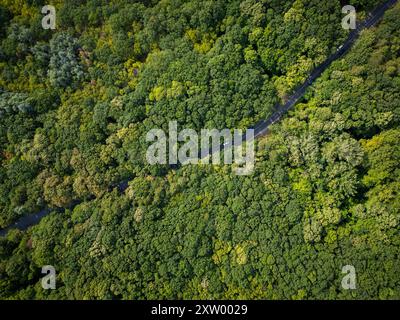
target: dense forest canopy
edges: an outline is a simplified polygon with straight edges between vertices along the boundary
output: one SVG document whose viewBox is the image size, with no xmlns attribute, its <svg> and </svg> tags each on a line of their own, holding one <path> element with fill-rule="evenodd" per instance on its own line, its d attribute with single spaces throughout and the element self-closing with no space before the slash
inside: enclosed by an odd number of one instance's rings
<svg viewBox="0 0 400 320">
<path fill-rule="evenodd" d="M 343 1 L 297 0 L 194 1 L 53 0 L 57 15 L 55 30 L 41 28 L 43 0 L 0 0 L 0 227 L 6 227 L 19 218 L 49 207 L 53 209 L 68 207 L 76 199 L 80 204 L 61 213 L 54 212 L 26 231 L 13 230 L 0 239 L 0 298 L 20 299 L 400 299 L 400 145 L 400 4 L 388 11 L 379 25 L 364 31 L 348 54 L 331 65 L 308 91 L 300 103 L 258 141 L 254 174 L 246 176 L 236 176 L 231 166 L 193 165 L 171 168 L 167 165 L 149 165 L 146 161 L 146 133 L 153 128 L 168 129 L 168 121 L 177 121 L 179 126 L 199 131 L 203 128 L 246 128 L 272 114 L 275 105 L 285 101 L 292 92 L 307 79 L 308 75 L 343 43 L 351 31 L 341 27 Z M 52 264 L 57 270 L 57 290 L 43 290 L 40 284 L 41 267 Z M 344 265 L 353 265 L 357 273 L 357 290 L 343 290 L 341 283 Z M 357 10 L 357 19 L 361 20 L 382 1 L 372 0 L 349 1 Z M 128 180 L 128 188 L 122 193 L 112 186 Z"/>
</svg>

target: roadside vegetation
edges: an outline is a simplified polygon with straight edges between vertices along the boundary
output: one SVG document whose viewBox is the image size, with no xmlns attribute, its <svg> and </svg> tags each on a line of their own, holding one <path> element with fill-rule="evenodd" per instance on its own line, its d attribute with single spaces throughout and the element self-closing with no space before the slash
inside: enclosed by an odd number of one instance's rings
<svg viewBox="0 0 400 320">
<path fill-rule="evenodd" d="M 399 223 L 400 215 L 400 4 L 388 11 L 379 26 L 364 31 L 348 54 L 331 65 L 308 91 L 304 99 L 257 143 L 256 171 L 250 176 L 235 176 L 230 166 L 188 165 L 178 169 L 146 163 L 146 132 L 154 128 L 168 129 L 168 122 L 176 120 L 181 128 L 245 128 L 270 115 L 275 104 L 282 101 L 307 78 L 308 74 L 339 47 L 349 33 L 341 27 L 341 2 L 312 0 L 224 1 L 124 1 L 120 0 L 53 1 L 57 11 L 57 30 L 44 30 L 41 26 L 43 0 L 0 0 L 0 227 L 5 227 L 23 216 L 47 207 L 62 209 L 77 199 L 83 202 L 72 210 L 48 215 L 37 225 L 24 232 L 15 230 L 0 240 L 0 298 L 17 299 L 400 299 Z M 57 269 L 57 290 L 42 290 L 40 268 L 51 264 Z M 357 273 L 357 290 L 344 290 L 341 286 L 344 265 L 353 265 Z M 361 20 L 379 1 L 352 1 Z M 110 187 L 124 180 L 131 181 L 123 194 Z"/>
</svg>

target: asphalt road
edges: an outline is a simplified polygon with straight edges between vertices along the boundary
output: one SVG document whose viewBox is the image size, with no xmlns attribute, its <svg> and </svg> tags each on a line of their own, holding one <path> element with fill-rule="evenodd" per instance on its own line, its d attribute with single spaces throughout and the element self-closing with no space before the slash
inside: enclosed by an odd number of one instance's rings
<svg viewBox="0 0 400 320">
<path fill-rule="evenodd" d="M 284 114 L 294 106 L 305 93 L 307 89 L 329 66 L 332 62 L 340 58 L 350 49 L 362 30 L 373 26 L 381 19 L 385 12 L 397 2 L 397 0 L 389 0 L 371 12 L 366 20 L 358 24 L 356 29 L 351 32 L 348 38 L 338 50 L 328 58 L 319 66 L 315 68 L 305 82 L 295 90 L 295 92 L 290 96 L 285 104 L 279 104 L 275 106 L 273 114 L 267 119 L 260 121 L 251 128 L 254 129 L 254 138 L 260 137 L 266 133 L 270 125 L 279 121 Z M 46 208 L 37 213 L 21 217 L 19 220 L 6 228 L 0 230 L 0 236 L 5 236 L 9 230 L 14 229 L 25 230 L 29 227 L 36 224 L 44 217 L 50 213 L 55 211 L 59 212 L 63 212 L 65 208 L 53 209 L 48 209 Z M 116 186 L 121 193 L 128 187 L 128 181 L 123 181 Z M 232 144 L 222 144 L 219 149 L 222 153 L 224 149 L 231 148 Z M 69 206 L 69 209 L 72 209 L 82 201 L 76 201 Z M 201 159 L 212 154 L 212 149 L 209 153 L 200 155 Z M 242 138 L 242 141 L 246 141 L 245 133 Z"/>
<path fill-rule="evenodd" d="M 270 125 L 280 120 L 283 115 L 294 106 L 305 93 L 308 87 L 312 85 L 315 80 L 329 67 L 332 62 L 342 57 L 352 46 L 362 30 L 374 26 L 383 16 L 385 12 L 395 4 L 398 0 L 389 0 L 371 12 L 366 20 L 356 25 L 356 29 L 352 31 L 346 41 L 339 47 L 337 51 L 328 58 L 319 66 L 315 68 L 305 82 L 299 87 L 295 91 L 288 99 L 284 105 L 278 104 L 274 107 L 274 112 L 268 119 L 262 120 L 252 127 L 254 130 L 254 137 L 256 138 L 262 136 L 267 132 Z M 221 150 L 228 147 L 232 147 L 229 145 L 222 145 Z M 247 140 L 246 139 L 245 135 L 243 135 L 243 141 Z"/>
</svg>

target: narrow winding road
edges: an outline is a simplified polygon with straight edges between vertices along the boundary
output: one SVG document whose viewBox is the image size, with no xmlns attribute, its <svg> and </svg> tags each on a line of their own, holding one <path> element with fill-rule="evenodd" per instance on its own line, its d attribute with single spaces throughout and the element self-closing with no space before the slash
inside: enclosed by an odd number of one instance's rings
<svg viewBox="0 0 400 320">
<path fill-rule="evenodd" d="M 332 62 L 342 57 L 351 47 L 359 35 L 361 31 L 375 25 L 383 16 L 385 12 L 395 4 L 398 0 L 389 0 L 370 13 L 365 21 L 357 24 L 357 29 L 353 30 L 342 46 L 319 66 L 315 68 L 305 82 L 301 86 L 297 88 L 293 95 L 290 96 L 287 102 L 283 105 L 279 104 L 275 106 L 273 114 L 267 119 L 260 121 L 250 129 L 254 129 L 254 137 L 256 138 L 264 135 L 267 131 L 270 125 L 280 120 L 283 115 L 294 106 L 305 93 L 307 89 L 329 66 Z M 50 209 L 46 208 L 35 214 L 28 215 L 20 218 L 18 221 L 3 229 L 0 229 L 0 236 L 5 236 L 9 230 L 14 229 L 25 230 L 31 226 L 37 224 L 40 220 L 51 212 L 63 212 L 68 208 Z M 123 181 L 116 186 L 121 193 L 128 187 L 128 181 Z M 83 201 L 76 201 L 69 206 L 70 210 Z M 233 147 L 229 144 L 222 144 L 220 150 Z M 242 141 L 246 141 L 246 137 L 244 134 Z M 202 158 L 210 154 L 200 156 Z"/>
</svg>

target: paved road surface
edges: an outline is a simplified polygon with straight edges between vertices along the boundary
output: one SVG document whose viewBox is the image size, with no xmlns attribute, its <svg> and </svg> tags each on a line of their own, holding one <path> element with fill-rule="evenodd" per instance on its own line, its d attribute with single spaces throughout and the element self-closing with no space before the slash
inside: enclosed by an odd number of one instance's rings
<svg viewBox="0 0 400 320">
<path fill-rule="evenodd" d="M 293 95 L 290 96 L 287 102 L 283 105 L 278 104 L 274 108 L 274 112 L 268 119 L 262 120 L 253 126 L 255 138 L 262 136 L 266 133 L 270 125 L 280 120 L 283 115 L 294 106 L 305 93 L 307 89 L 329 66 L 332 62 L 342 57 L 351 47 L 359 35 L 361 31 L 374 25 L 381 19 L 385 12 L 397 2 L 397 0 L 389 0 L 371 12 L 366 20 L 357 25 L 357 29 L 352 31 L 348 38 L 340 48 L 319 66 L 315 68 L 305 82 L 301 86 L 297 88 Z M 54 211 L 62 212 L 66 209 L 61 208 L 59 209 L 44 209 L 35 214 L 25 216 L 21 218 L 15 223 L 4 229 L 0 229 L 0 236 L 5 236 L 10 229 L 17 229 L 24 230 L 31 226 L 36 224 L 45 216 Z M 128 187 L 128 181 L 123 181 L 116 186 L 121 193 Z M 231 148 L 232 144 L 222 144 L 220 147 L 221 152 L 227 148 Z M 76 201 L 69 207 L 71 209 L 82 201 Z M 208 152 L 210 153 L 201 155 L 201 158 L 212 154 L 212 150 Z M 246 136 L 243 135 L 242 141 L 246 141 Z"/>
<path fill-rule="evenodd" d="M 319 66 L 315 68 L 305 82 L 301 86 L 297 88 L 293 95 L 290 96 L 284 105 L 277 104 L 274 108 L 274 112 L 268 119 L 262 120 L 252 127 L 254 130 L 254 137 L 256 138 L 264 135 L 267 131 L 270 125 L 280 120 L 283 115 L 294 106 L 305 93 L 307 89 L 329 66 L 332 62 L 342 57 L 351 47 L 359 35 L 361 31 L 374 25 L 381 19 L 385 12 L 395 4 L 398 0 L 389 0 L 370 13 L 365 21 L 357 24 L 357 29 L 351 32 L 348 38 L 338 50 L 328 58 Z M 221 150 L 233 146 L 229 145 L 221 145 Z M 242 140 L 245 142 L 246 138 L 244 134 Z"/>
</svg>

